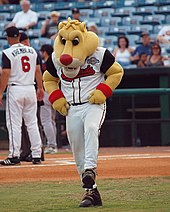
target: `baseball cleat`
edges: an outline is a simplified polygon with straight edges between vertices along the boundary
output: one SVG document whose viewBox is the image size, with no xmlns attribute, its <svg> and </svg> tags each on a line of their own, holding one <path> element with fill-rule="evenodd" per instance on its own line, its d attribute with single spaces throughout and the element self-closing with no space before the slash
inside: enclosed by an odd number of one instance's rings
<svg viewBox="0 0 170 212">
<path fill-rule="evenodd" d="M 82 175 L 83 188 L 92 189 L 94 184 L 95 184 L 95 178 L 96 174 L 94 170 L 92 169 L 86 169 L 84 173 Z"/>
<path fill-rule="evenodd" d="M 54 154 L 58 152 L 58 149 L 54 147 L 46 147 L 44 151 L 45 154 Z"/>
<path fill-rule="evenodd" d="M 32 163 L 37 165 L 40 164 L 41 164 L 41 158 L 32 158 Z"/>
<path fill-rule="evenodd" d="M 102 202 L 100 194 L 98 190 L 97 189 L 96 187 L 95 189 L 87 190 L 79 206 L 82 207 L 87 207 L 98 206 L 102 206 Z"/>
<path fill-rule="evenodd" d="M 5 166 L 9 166 L 12 165 L 10 166 L 15 165 L 20 165 L 20 159 L 18 157 L 14 157 L 12 158 L 8 158 L 3 161 L 0 161 L 0 164 Z"/>
</svg>

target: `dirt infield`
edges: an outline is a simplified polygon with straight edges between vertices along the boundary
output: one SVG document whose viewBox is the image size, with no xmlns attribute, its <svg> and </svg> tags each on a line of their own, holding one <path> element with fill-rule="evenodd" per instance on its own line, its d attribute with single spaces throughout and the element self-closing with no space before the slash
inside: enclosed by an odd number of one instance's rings
<svg viewBox="0 0 170 212">
<path fill-rule="evenodd" d="M 102 148 L 99 150 L 98 167 L 98 179 L 115 178 L 128 178 L 160 176 L 170 176 L 170 147 L 142 147 L 134 148 L 131 147 L 127 148 Z M 32 163 L 22 162 L 22 164 L 18 166 L 0 166 L 0 183 L 24 182 L 39 181 L 74 180 L 79 178 L 71 152 L 64 152 L 61 149 L 60 152 L 56 154 L 50 155 L 45 155 L 45 161 L 40 165 L 32 165 Z M 0 159 L 3 159 L 7 156 L 4 156 L 4 152 L 0 151 Z"/>
</svg>

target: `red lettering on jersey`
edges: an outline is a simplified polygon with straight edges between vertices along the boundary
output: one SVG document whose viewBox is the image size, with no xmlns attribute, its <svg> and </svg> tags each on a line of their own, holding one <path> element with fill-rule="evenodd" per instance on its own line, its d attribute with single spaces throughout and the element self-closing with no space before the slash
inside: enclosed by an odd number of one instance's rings
<svg viewBox="0 0 170 212">
<path fill-rule="evenodd" d="M 63 80 L 71 82 L 72 81 L 75 79 L 79 78 L 84 77 L 90 76 L 95 74 L 95 70 L 89 65 L 84 69 L 80 69 L 80 70 L 77 76 L 73 78 L 66 77 L 63 72 L 61 76 L 61 77 Z"/>
</svg>

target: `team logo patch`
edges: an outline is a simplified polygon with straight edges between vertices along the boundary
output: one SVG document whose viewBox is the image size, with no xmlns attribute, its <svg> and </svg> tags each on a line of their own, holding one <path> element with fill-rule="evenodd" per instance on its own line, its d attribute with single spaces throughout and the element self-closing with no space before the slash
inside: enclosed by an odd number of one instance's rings
<svg viewBox="0 0 170 212">
<path fill-rule="evenodd" d="M 63 72 L 61 75 L 61 78 L 66 81 L 70 81 L 69 82 L 73 81 L 73 80 L 78 78 L 90 76 L 95 74 L 95 70 L 89 65 L 84 69 L 80 69 L 80 70 L 77 76 L 73 78 L 66 77 Z"/>
<path fill-rule="evenodd" d="M 90 57 L 92 58 L 87 59 L 87 64 L 89 64 L 96 65 L 94 64 L 99 63 L 99 60 L 94 57 Z"/>
</svg>

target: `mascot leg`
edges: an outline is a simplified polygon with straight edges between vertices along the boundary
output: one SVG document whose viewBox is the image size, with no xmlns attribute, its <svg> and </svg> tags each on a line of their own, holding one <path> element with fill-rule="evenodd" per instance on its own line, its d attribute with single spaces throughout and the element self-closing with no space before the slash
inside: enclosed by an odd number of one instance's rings
<svg viewBox="0 0 170 212">
<path fill-rule="evenodd" d="M 83 187 L 86 191 L 86 192 L 80 205 L 80 207 L 98 206 L 102 205 L 100 194 L 97 188 L 96 181 L 96 174 L 97 162 L 99 143 L 99 134 L 100 128 L 105 118 L 106 110 L 105 104 L 101 105 L 95 105 L 88 104 L 81 106 L 72 106 L 69 111 L 67 118 L 67 131 L 70 144 L 71 145 L 76 164 L 79 173 L 82 181 Z"/>
</svg>

